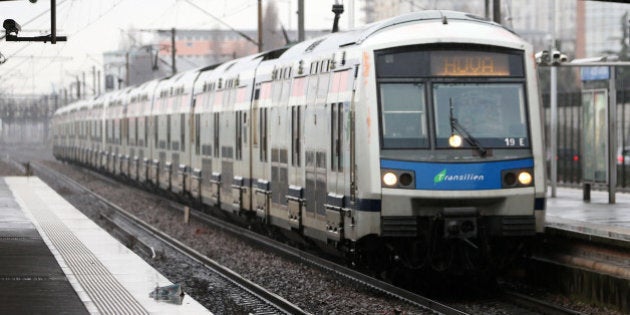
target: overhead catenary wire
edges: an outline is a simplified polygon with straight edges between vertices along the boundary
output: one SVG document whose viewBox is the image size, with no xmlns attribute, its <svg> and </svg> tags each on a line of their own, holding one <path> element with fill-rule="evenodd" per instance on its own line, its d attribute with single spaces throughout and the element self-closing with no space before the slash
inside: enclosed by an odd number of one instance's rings
<svg viewBox="0 0 630 315">
<path fill-rule="evenodd" d="M 197 9 L 216 20 L 217 21 L 221 24 L 225 26 L 230 30 L 238 34 L 242 37 L 254 44 L 258 46 L 258 42 L 242 32 L 237 30 L 219 18 L 209 12 L 196 4 L 190 0 L 183 0 L 186 2 Z"/>
</svg>

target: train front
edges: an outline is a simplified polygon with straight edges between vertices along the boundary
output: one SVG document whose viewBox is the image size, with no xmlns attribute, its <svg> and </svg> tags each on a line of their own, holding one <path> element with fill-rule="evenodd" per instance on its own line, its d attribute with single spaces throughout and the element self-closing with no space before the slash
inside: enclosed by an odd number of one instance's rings
<svg viewBox="0 0 630 315">
<path fill-rule="evenodd" d="M 380 233 L 397 260 L 414 268 L 428 265 L 433 269 L 477 269 L 481 266 L 497 266 L 519 251 L 523 241 L 542 231 L 545 202 L 545 185 L 543 157 L 543 139 L 539 98 L 531 47 L 509 31 L 495 24 L 468 19 L 440 19 L 392 27 L 374 35 L 374 42 L 383 41 L 373 52 L 374 82 L 379 141 L 378 156 L 381 202 Z"/>
</svg>

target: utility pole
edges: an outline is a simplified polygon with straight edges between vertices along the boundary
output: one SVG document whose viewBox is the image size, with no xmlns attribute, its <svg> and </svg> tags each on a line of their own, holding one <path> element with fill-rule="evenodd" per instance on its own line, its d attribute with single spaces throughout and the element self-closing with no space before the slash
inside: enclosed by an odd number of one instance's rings
<svg viewBox="0 0 630 315">
<path fill-rule="evenodd" d="M 493 0 L 493 21 L 497 23 L 501 24 L 501 0 Z"/>
<path fill-rule="evenodd" d="M 85 72 L 82 72 L 82 76 L 83 82 L 82 81 L 83 86 L 82 87 L 83 93 L 83 97 L 85 98 L 87 93 L 86 82 Z"/>
<path fill-rule="evenodd" d="M 129 80 L 130 76 L 129 71 L 130 73 L 129 55 L 129 52 L 126 52 L 125 59 L 126 57 L 125 68 L 125 86 L 128 86 L 129 84 Z M 119 80 L 118 89 L 122 88 L 121 87 L 120 82 Z"/>
<path fill-rule="evenodd" d="M 558 134 L 557 127 L 558 121 L 557 98 L 557 67 L 553 66 L 550 70 L 550 113 L 551 117 L 550 128 L 550 171 L 551 197 L 553 198 L 557 197 L 557 140 Z M 554 0 L 549 2 L 549 9 L 551 16 L 550 32 L 551 36 L 550 47 L 550 52 L 553 53 L 557 49 L 556 46 L 556 2 Z"/>
<path fill-rule="evenodd" d="M 176 44 L 175 40 L 176 32 L 175 28 L 172 28 L 171 31 L 171 47 L 172 67 L 172 73 L 173 75 L 177 73 L 176 62 Z"/>
<path fill-rule="evenodd" d="M 81 99 L 81 85 L 80 80 L 78 75 L 76 76 L 77 92 L 77 99 Z"/>
<path fill-rule="evenodd" d="M 485 18 L 488 19 L 490 18 L 490 3 L 489 5 L 490 0 L 485 0 L 485 7 L 484 5 L 485 11 Z"/>
<path fill-rule="evenodd" d="M 92 66 L 92 78 L 93 83 L 92 85 L 93 95 L 96 95 L 96 67 L 94 66 Z"/>
<path fill-rule="evenodd" d="M 262 52 L 263 50 L 263 36 L 262 17 L 263 19 L 262 12 L 262 0 L 258 0 L 258 52 Z"/>
<path fill-rule="evenodd" d="M 304 0 L 298 0 L 298 42 L 301 42 L 305 40 L 304 18 Z"/>
</svg>

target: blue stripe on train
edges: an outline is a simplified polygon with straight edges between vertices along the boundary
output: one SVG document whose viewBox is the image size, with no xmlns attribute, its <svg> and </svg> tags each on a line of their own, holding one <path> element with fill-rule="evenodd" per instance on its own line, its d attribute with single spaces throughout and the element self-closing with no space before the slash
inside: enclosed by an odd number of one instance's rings
<svg viewBox="0 0 630 315">
<path fill-rule="evenodd" d="M 381 169 L 408 170 L 415 172 L 416 189 L 431 190 L 476 190 L 501 189 L 502 185 L 501 172 L 505 170 L 528 168 L 532 168 L 534 164 L 532 157 L 524 159 L 501 161 L 494 161 L 471 163 L 442 163 L 416 162 L 381 159 Z"/>
</svg>

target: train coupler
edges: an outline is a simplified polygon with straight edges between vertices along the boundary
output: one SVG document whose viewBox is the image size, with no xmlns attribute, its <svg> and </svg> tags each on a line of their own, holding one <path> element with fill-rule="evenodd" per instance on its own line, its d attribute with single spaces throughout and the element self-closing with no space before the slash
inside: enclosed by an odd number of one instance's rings
<svg viewBox="0 0 630 315">
<path fill-rule="evenodd" d="M 466 240 L 477 236 L 477 222 L 478 212 L 475 207 L 451 207 L 447 208 L 444 208 L 442 213 L 444 220 L 444 237 L 448 239 L 458 238 Z"/>
</svg>

